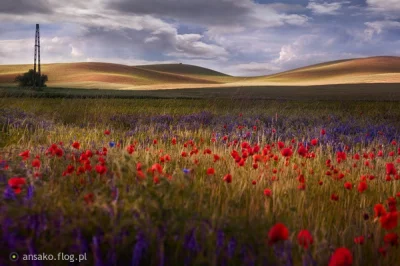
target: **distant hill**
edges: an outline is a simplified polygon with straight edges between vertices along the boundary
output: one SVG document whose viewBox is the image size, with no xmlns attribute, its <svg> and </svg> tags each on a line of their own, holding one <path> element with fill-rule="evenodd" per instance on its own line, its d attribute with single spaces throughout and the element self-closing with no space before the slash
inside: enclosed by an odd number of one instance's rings
<svg viewBox="0 0 400 266">
<path fill-rule="evenodd" d="M 400 83 L 400 57 L 382 56 L 378 57 L 375 57 L 335 61 L 318 64 L 292 70 L 272 75 L 253 78 L 247 82 L 254 83 L 269 83 L 292 84 L 318 85 L 327 84 L 360 83 Z"/>
<path fill-rule="evenodd" d="M 193 88 L 210 87 L 223 87 L 283 85 L 312 85 L 366 83 L 400 83 L 400 57 L 381 56 L 376 57 L 342 60 L 323 63 L 296 69 L 272 75 L 255 77 L 234 77 L 209 69 L 197 66 L 184 64 L 167 64 L 132 66 L 99 62 L 46 64 L 42 66 L 42 70 L 49 78 L 48 86 L 55 87 L 84 88 L 125 89 Z M 13 86 L 17 85 L 13 82 L 16 75 L 23 73 L 30 69 L 32 65 L 0 65 L 0 85 Z"/>
<path fill-rule="evenodd" d="M 158 64 L 156 65 L 146 65 L 136 66 L 136 67 L 144 69 L 162 72 L 178 74 L 194 75 L 199 76 L 225 76 L 225 77 L 229 76 L 229 75 L 219 72 L 210 69 L 192 65 L 182 64 Z"/>
<path fill-rule="evenodd" d="M 191 85 L 195 84 L 202 85 L 212 84 L 216 85 L 236 80 L 234 77 L 205 68 L 190 65 L 180 64 L 155 65 L 143 66 L 129 66 L 117 64 L 105 63 L 92 62 L 88 63 L 70 63 L 48 64 L 42 65 L 42 72 L 49 76 L 48 86 L 61 87 L 100 88 L 126 88 L 139 86 L 170 85 Z M 16 75 L 23 73 L 33 67 L 30 65 L 0 65 L 0 84 L 11 85 Z"/>
</svg>

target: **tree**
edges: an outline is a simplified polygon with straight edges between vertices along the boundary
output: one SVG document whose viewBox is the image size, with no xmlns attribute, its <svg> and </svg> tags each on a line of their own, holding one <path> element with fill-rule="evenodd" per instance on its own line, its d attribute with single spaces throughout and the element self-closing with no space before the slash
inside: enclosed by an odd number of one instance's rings
<svg viewBox="0 0 400 266">
<path fill-rule="evenodd" d="M 22 75 L 18 75 L 15 79 L 14 82 L 18 82 L 20 87 L 33 87 L 34 83 L 34 75 L 35 77 L 34 71 L 35 70 L 31 69 L 30 70 Z M 45 83 L 48 81 L 48 77 L 47 75 L 43 75 L 39 76 L 39 73 L 36 73 L 36 86 L 34 87 L 46 87 Z"/>
</svg>

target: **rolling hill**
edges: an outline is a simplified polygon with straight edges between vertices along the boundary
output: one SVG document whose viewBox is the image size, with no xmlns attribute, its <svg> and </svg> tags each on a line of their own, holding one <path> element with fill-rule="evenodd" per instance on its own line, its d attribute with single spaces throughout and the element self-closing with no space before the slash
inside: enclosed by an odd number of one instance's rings
<svg viewBox="0 0 400 266">
<path fill-rule="evenodd" d="M 371 83 L 400 83 L 400 57 L 380 56 L 382 57 L 375 57 L 335 61 L 318 64 L 276 74 L 267 76 L 257 77 L 249 80 L 247 83 L 262 84 L 271 83 L 276 84 L 299 85 L 314 85 L 337 84 Z"/>
<path fill-rule="evenodd" d="M 273 86 L 311 85 L 369 83 L 400 83 L 400 57 L 383 56 L 366 58 L 335 61 L 304 67 L 272 75 L 255 77 L 234 77 L 206 68 L 184 64 L 170 64 L 131 66 L 117 64 L 93 62 L 87 63 L 63 63 L 42 65 L 42 72 L 48 75 L 49 79 L 48 86 L 53 87 L 87 88 L 122 89 L 159 89 L 182 88 L 223 87 L 258 86 Z M 0 65 L 0 85 L 7 86 L 16 86 L 13 82 L 15 76 L 24 72 L 31 68 L 31 65 Z"/>
<path fill-rule="evenodd" d="M 70 63 L 48 64 L 42 65 L 42 73 L 45 73 L 49 79 L 48 86 L 55 87 L 97 88 L 118 88 L 129 89 L 151 87 L 157 87 L 157 85 L 177 87 L 182 86 L 186 87 L 194 85 L 198 86 L 217 85 L 238 80 L 237 78 L 205 68 L 189 65 L 172 64 L 164 65 L 134 66 L 129 66 L 117 64 L 92 62 L 88 63 Z M 0 68 L 0 84 L 7 85 L 16 85 L 12 83 L 15 77 L 31 68 L 31 65 L 2 65 Z"/>
</svg>

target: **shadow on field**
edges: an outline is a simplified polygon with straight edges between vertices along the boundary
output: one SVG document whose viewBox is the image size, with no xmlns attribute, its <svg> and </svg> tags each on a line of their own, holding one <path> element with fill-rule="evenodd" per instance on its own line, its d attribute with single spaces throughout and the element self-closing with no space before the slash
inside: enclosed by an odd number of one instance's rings
<svg viewBox="0 0 400 266">
<path fill-rule="evenodd" d="M 366 101 L 400 101 L 400 84 L 386 84 L 388 83 L 374 84 L 343 84 L 329 85 L 307 86 L 256 86 L 236 87 L 202 88 L 154 90 L 113 90 L 91 89 L 55 88 L 45 88 L 41 91 L 34 91 L 13 87 L 8 87 L 0 88 L 0 97 L 22 97 L 45 98 L 187 98 L 193 99 L 200 98 L 225 98 L 248 99 L 295 100 L 335 100 L 344 101 L 348 100 L 353 101 L 361 100 Z"/>
</svg>

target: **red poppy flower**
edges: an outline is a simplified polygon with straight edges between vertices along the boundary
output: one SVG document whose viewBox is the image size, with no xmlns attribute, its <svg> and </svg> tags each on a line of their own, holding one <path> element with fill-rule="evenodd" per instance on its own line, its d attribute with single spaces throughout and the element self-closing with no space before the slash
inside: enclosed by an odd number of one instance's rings
<svg viewBox="0 0 400 266">
<path fill-rule="evenodd" d="M 318 143 L 318 139 L 312 139 L 311 141 L 311 145 L 316 146 Z"/>
<path fill-rule="evenodd" d="M 380 216 L 386 215 L 386 210 L 382 204 L 376 204 L 374 207 L 374 211 L 375 217 L 382 217 Z"/>
<path fill-rule="evenodd" d="M 223 181 L 225 181 L 227 183 L 231 183 L 232 181 L 232 175 L 228 174 L 223 177 Z"/>
<path fill-rule="evenodd" d="M 361 181 L 358 185 L 357 190 L 360 192 L 358 193 L 363 193 L 367 188 L 368 187 L 366 182 L 365 181 Z"/>
<path fill-rule="evenodd" d="M 304 157 L 306 156 L 308 151 L 307 150 L 305 147 L 302 146 L 298 148 L 298 151 L 297 151 L 300 156 Z"/>
<path fill-rule="evenodd" d="M 128 145 L 126 149 L 129 154 L 133 154 L 135 150 L 135 146 L 133 145 L 129 145 L 129 147 Z"/>
<path fill-rule="evenodd" d="M 75 142 L 72 143 L 72 147 L 76 149 L 80 149 L 80 143 L 75 141 Z"/>
<path fill-rule="evenodd" d="M 88 171 L 92 171 L 92 167 L 89 161 L 85 163 L 84 168 L 85 166 L 85 171 L 90 172 Z"/>
<path fill-rule="evenodd" d="M 338 151 L 336 155 L 337 162 L 340 163 L 342 161 L 346 160 L 347 156 L 345 152 L 342 152 Z"/>
<path fill-rule="evenodd" d="M 278 144 L 278 148 L 281 149 L 285 147 L 285 144 L 283 142 L 279 141 Z"/>
<path fill-rule="evenodd" d="M 107 172 L 107 168 L 104 166 L 100 164 L 98 165 L 96 165 L 95 169 L 98 174 L 102 175 L 106 173 Z"/>
<path fill-rule="evenodd" d="M 290 157 L 292 154 L 292 150 L 289 148 L 283 148 L 281 151 L 282 156 L 286 157 Z"/>
<path fill-rule="evenodd" d="M 154 174 L 156 172 L 160 173 L 161 174 L 163 169 L 161 165 L 157 163 L 156 163 L 154 164 L 153 164 L 151 168 L 151 172 Z"/>
<path fill-rule="evenodd" d="M 303 174 L 300 174 L 297 178 L 297 180 L 301 183 L 305 183 L 305 178 Z"/>
<path fill-rule="evenodd" d="M 66 171 L 65 170 L 66 174 L 72 174 L 74 172 L 75 168 L 73 165 L 68 165 Z"/>
<path fill-rule="evenodd" d="M 13 190 L 15 194 L 19 194 L 21 191 L 21 187 L 26 184 L 26 179 L 22 177 L 13 177 L 8 180 L 8 184 Z"/>
<path fill-rule="evenodd" d="M 329 266 L 351 266 L 353 263 L 353 257 L 351 253 L 347 248 L 342 247 L 337 249 L 336 249 L 331 258 L 329 262 Z"/>
<path fill-rule="evenodd" d="M 265 190 L 264 188 L 264 195 L 268 197 L 271 197 L 272 196 L 272 192 L 271 189 L 266 188 Z"/>
<path fill-rule="evenodd" d="M 399 245 L 398 238 L 399 240 L 399 236 L 395 233 L 389 233 L 384 236 L 384 241 L 386 244 L 390 244 L 392 246 L 397 246 Z"/>
<path fill-rule="evenodd" d="M 378 252 L 383 256 L 385 257 L 387 253 L 387 251 L 385 247 L 380 247 L 379 249 L 378 247 Z"/>
<path fill-rule="evenodd" d="M 257 181 L 256 180 L 252 180 L 252 185 L 256 185 L 257 183 Z"/>
<path fill-rule="evenodd" d="M 31 151 L 27 150 L 22 152 L 19 154 L 20 158 L 21 156 L 23 160 L 27 160 L 30 156 L 30 152 Z"/>
<path fill-rule="evenodd" d="M 140 170 L 138 170 L 137 173 L 137 177 L 141 179 L 144 179 L 145 178 L 145 174 Z"/>
<path fill-rule="evenodd" d="M 356 244 L 363 245 L 365 241 L 365 240 L 364 236 L 359 236 L 354 238 L 354 243 Z"/>
<path fill-rule="evenodd" d="M 298 235 L 297 238 L 298 244 L 304 248 L 304 249 L 308 249 L 311 244 L 312 246 L 313 242 L 313 238 L 309 231 L 307 230 L 301 230 Z"/>
<path fill-rule="evenodd" d="M 84 200 L 86 203 L 87 204 L 92 204 L 94 201 L 94 195 L 93 193 L 89 193 L 84 196 Z"/>
<path fill-rule="evenodd" d="M 98 159 L 98 161 L 101 165 L 105 165 L 106 161 L 105 161 L 104 157 L 100 156 Z"/>
<path fill-rule="evenodd" d="M 32 167 L 36 168 L 40 168 L 41 164 L 40 160 L 38 159 L 34 159 L 32 162 Z"/>
<path fill-rule="evenodd" d="M 212 153 L 211 149 L 208 148 L 204 150 L 203 153 L 204 154 L 211 154 Z"/>
<path fill-rule="evenodd" d="M 396 175 L 397 173 L 396 169 L 393 163 L 386 163 L 386 174 L 389 175 Z"/>
<path fill-rule="evenodd" d="M 339 199 L 339 196 L 338 195 L 333 193 L 332 195 L 331 193 L 331 200 L 336 201 L 340 200 Z"/>
<path fill-rule="evenodd" d="M 393 197 L 389 197 L 387 201 L 390 213 L 391 212 L 393 212 L 397 211 L 397 207 L 396 206 L 397 202 L 395 198 Z"/>
<path fill-rule="evenodd" d="M 351 182 L 345 182 L 344 185 L 345 189 L 350 190 L 352 189 L 353 185 L 352 186 Z"/>
<path fill-rule="evenodd" d="M 320 133 L 321 135 L 325 135 L 326 133 L 325 129 L 321 129 Z"/>
<path fill-rule="evenodd" d="M 245 159 L 241 158 L 237 158 L 239 159 L 238 164 L 240 166 L 244 166 L 245 162 L 246 162 Z"/>
<path fill-rule="evenodd" d="M 79 162 L 81 163 L 85 163 L 88 159 L 88 155 L 87 157 L 86 153 L 82 153 L 79 158 Z"/>
<path fill-rule="evenodd" d="M 214 175 L 215 173 L 215 169 L 213 168 L 208 168 L 206 171 L 207 175 Z"/>
<path fill-rule="evenodd" d="M 55 155 L 58 157 L 62 157 L 64 152 L 63 151 L 61 148 L 56 148 L 54 152 L 54 156 Z"/>
<path fill-rule="evenodd" d="M 85 173 L 85 168 L 82 166 L 78 167 L 78 168 L 76 172 L 77 175 L 81 175 L 81 174 Z"/>
<path fill-rule="evenodd" d="M 391 230 L 397 227 L 398 223 L 398 212 L 390 212 L 383 215 L 380 218 L 381 227 L 387 230 Z"/>
<path fill-rule="evenodd" d="M 106 135 L 110 135 L 110 130 L 105 130 L 104 133 Z"/>
<path fill-rule="evenodd" d="M 284 224 L 280 223 L 277 223 L 269 230 L 268 235 L 268 244 L 271 245 L 272 245 L 278 242 L 278 241 L 282 241 L 287 240 L 289 236 L 289 232 L 287 228 Z"/>
</svg>

